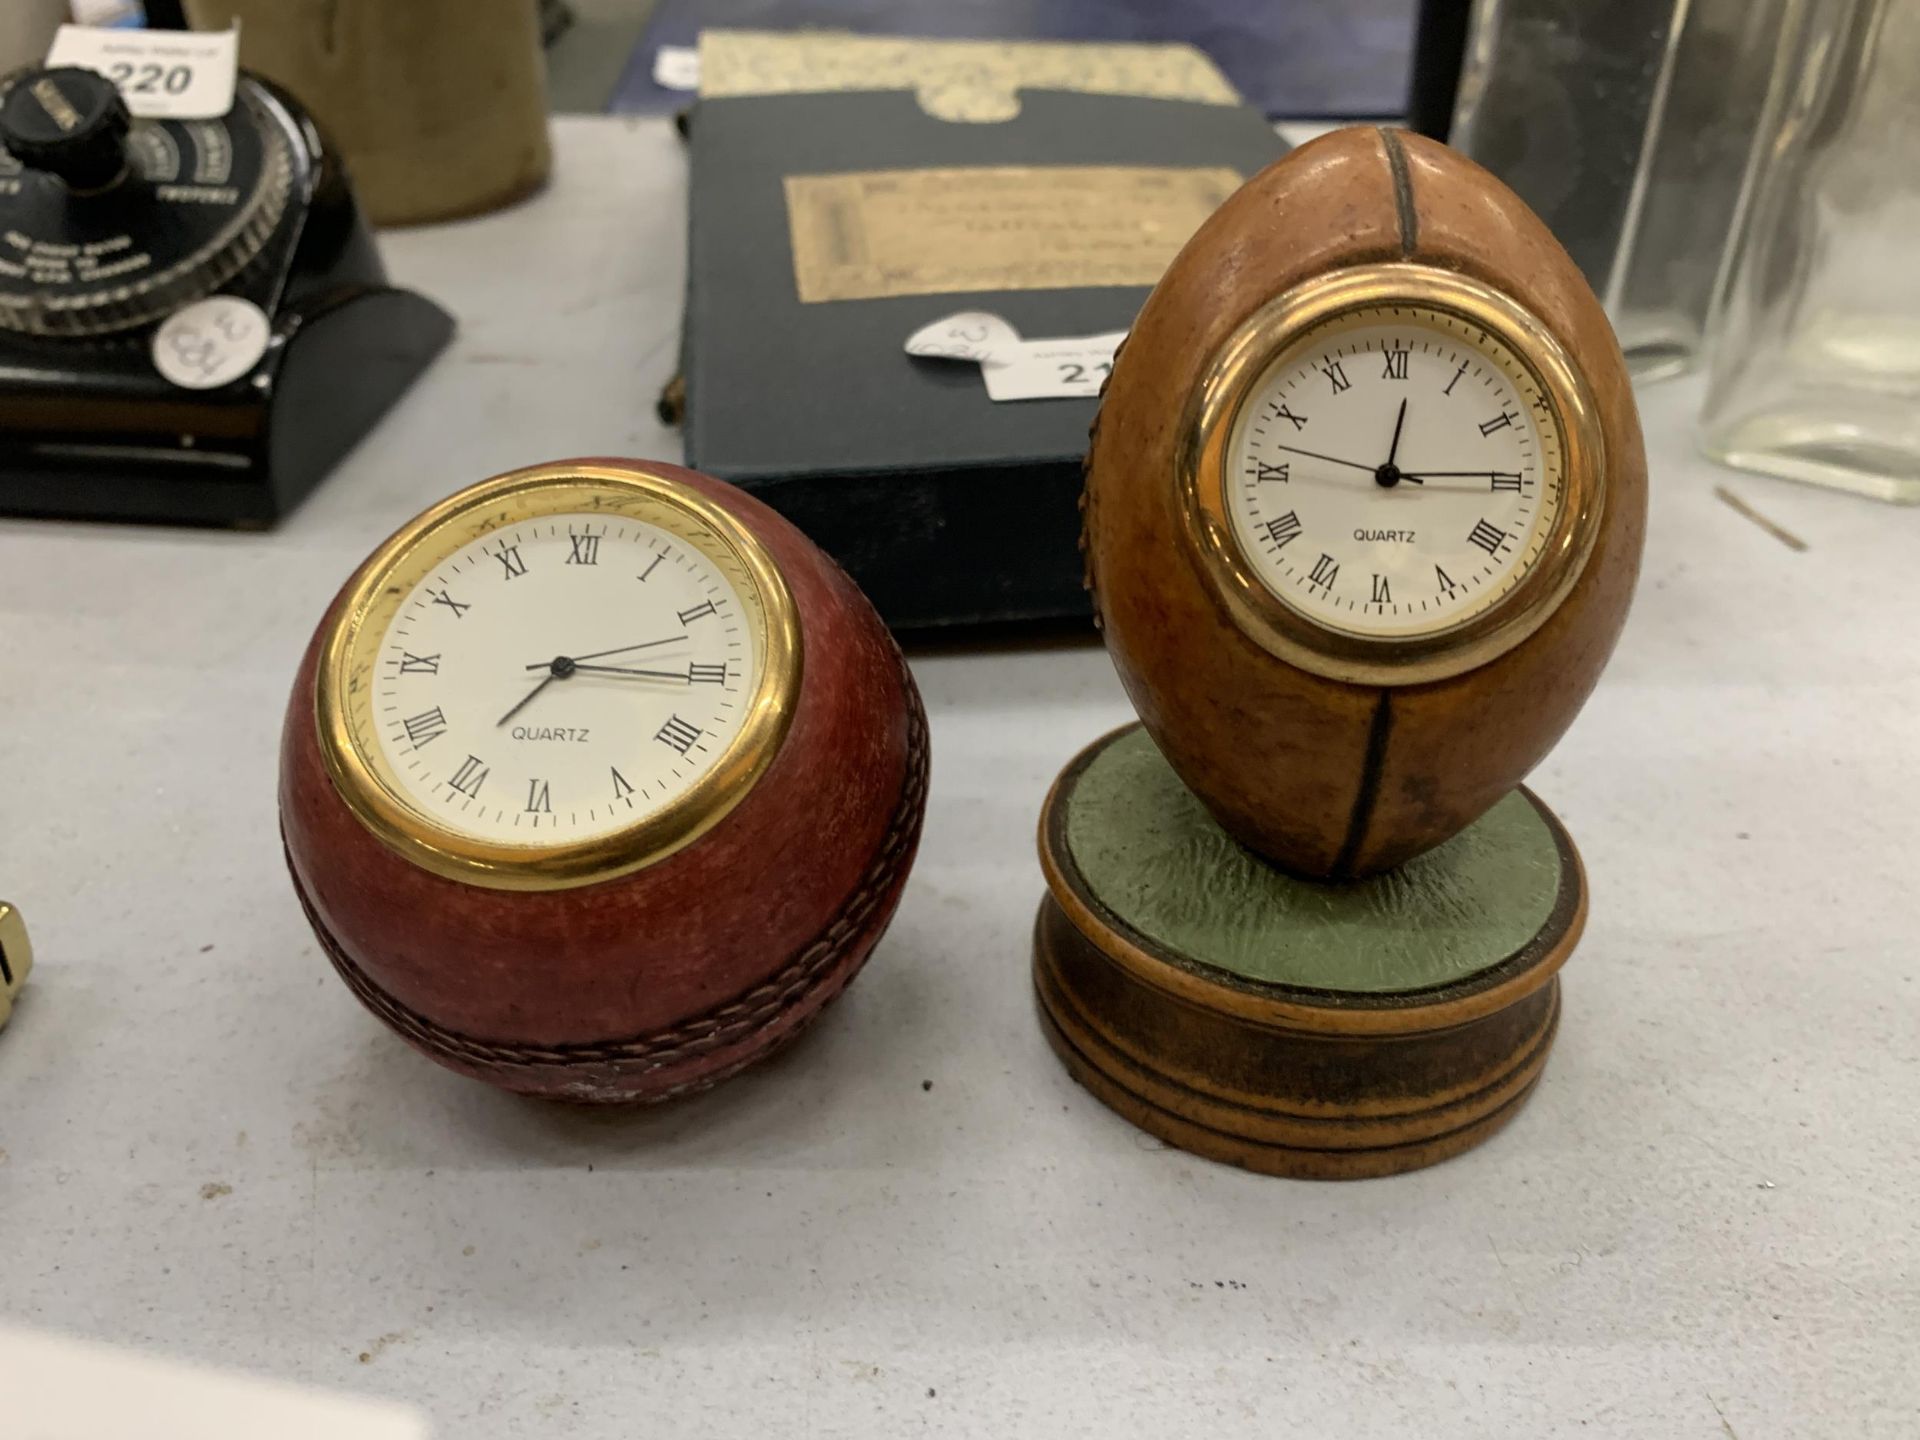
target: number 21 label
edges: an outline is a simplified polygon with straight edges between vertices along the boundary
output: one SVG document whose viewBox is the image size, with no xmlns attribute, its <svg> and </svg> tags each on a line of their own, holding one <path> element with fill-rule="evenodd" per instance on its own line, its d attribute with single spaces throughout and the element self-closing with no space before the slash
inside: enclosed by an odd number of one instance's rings
<svg viewBox="0 0 1920 1440">
<path fill-rule="evenodd" d="M 982 364 L 989 397 L 995 401 L 1035 400 L 1055 398 L 1090 398 L 1098 395 L 1112 369 L 1114 351 L 1123 336 L 1120 331 L 1103 335 L 1055 340 L 1026 340 Z"/>
</svg>

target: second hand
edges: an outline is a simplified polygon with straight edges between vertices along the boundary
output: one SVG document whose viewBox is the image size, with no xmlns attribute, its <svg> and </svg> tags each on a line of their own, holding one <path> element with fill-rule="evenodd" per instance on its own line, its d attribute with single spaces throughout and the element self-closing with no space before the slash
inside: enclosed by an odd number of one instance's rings
<svg viewBox="0 0 1920 1440">
<path fill-rule="evenodd" d="M 651 648 L 684 640 L 688 638 L 685 633 L 632 645 L 624 646 L 578 656 L 567 657 L 575 662 L 600 658 L 604 656 Z M 526 670 L 531 671 L 551 666 L 552 660 L 533 663 L 525 666 Z"/>
<path fill-rule="evenodd" d="M 1282 444 L 1274 443 L 1272 448 L 1338 465 L 1362 470 L 1377 477 L 1381 468 L 1322 454 Z M 1403 474 L 1399 477 L 1415 484 L 1423 483 L 1419 478 Z"/>
<path fill-rule="evenodd" d="M 1325 455 L 1286 445 L 1275 443 L 1272 448 L 1277 449 L 1343 466 L 1364 470 L 1370 474 L 1374 472 L 1376 467 Z"/>
<path fill-rule="evenodd" d="M 562 676 L 556 671 L 548 675 L 496 722 L 496 728 L 503 726 L 528 705 L 543 691 L 557 679 Z"/>
<path fill-rule="evenodd" d="M 574 673 L 599 674 L 665 679 L 685 684 L 690 683 L 690 674 L 681 672 L 582 664 L 576 664 L 573 668 Z"/>
</svg>

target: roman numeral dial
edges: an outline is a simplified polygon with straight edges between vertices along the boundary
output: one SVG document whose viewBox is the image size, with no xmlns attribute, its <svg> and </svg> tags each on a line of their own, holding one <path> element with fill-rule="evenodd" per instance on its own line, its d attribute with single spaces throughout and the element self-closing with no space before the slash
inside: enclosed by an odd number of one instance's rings
<svg viewBox="0 0 1920 1440">
<path fill-rule="evenodd" d="M 374 754 L 387 785 L 427 824 L 497 846 L 536 849 L 587 840 L 633 827 L 682 802 L 745 731 L 762 678 L 767 620 L 754 572 L 718 533 L 662 507 L 663 524 L 628 513 L 560 511 L 452 531 L 394 593 L 384 630 L 369 637 L 363 745 Z"/>
<path fill-rule="evenodd" d="M 1534 373 L 1505 338 L 1451 312 L 1408 302 L 1353 308 L 1279 341 L 1233 409 L 1217 484 L 1237 556 L 1252 580 L 1303 617 L 1330 630 L 1386 639 L 1446 631 L 1505 601 L 1542 557 L 1561 505 L 1565 452 L 1558 417 Z"/>
</svg>

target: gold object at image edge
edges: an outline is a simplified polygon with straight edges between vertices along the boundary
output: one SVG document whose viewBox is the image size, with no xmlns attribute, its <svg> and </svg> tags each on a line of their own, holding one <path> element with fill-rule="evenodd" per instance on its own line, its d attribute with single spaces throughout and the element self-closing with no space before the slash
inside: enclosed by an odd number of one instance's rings
<svg viewBox="0 0 1920 1440">
<path fill-rule="evenodd" d="M 12 1013 L 13 999 L 24 986 L 33 965 L 33 953 L 23 918 L 18 909 L 7 902 L 0 901 L 0 1028 L 4 1028 Z"/>
<path fill-rule="evenodd" d="M 556 464 L 516 470 L 463 490 L 429 509 L 388 540 L 364 563 L 324 634 L 315 680 L 315 718 L 322 757 L 335 789 L 359 821 L 388 848 L 435 874 L 485 888 L 524 891 L 561 890 L 610 880 L 657 863 L 709 832 L 743 799 L 771 762 L 788 730 L 800 682 L 804 648 L 793 598 L 772 559 L 746 527 L 711 500 L 651 471 L 594 464 Z M 509 522 L 573 508 L 592 509 L 594 493 L 613 492 L 678 511 L 708 532 L 738 560 L 753 584 L 760 613 L 760 677 L 740 731 L 703 776 L 668 806 L 623 829 L 571 843 L 539 848 L 496 845 L 439 827 L 406 801 L 355 742 L 349 709 L 351 668 L 362 649 L 360 637 L 380 592 L 409 591 L 412 583 L 394 584 L 396 571 L 430 535 L 471 517 L 454 542 L 426 556 L 417 580 L 454 549 Z M 543 495 L 562 503 L 533 509 L 528 501 Z"/>
</svg>

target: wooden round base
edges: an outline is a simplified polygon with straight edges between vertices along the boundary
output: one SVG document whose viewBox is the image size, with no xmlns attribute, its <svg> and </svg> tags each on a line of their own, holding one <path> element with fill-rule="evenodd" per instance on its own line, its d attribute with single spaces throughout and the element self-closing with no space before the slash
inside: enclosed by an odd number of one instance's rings
<svg viewBox="0 0 1920 1440">
<path fill-rule="evenodd" d="M 1587 890 L 1579 858 L 1564 830 L 1537 797 L 1522 789 L 1459 837 L 1385 877 L 1333 885 L 1290 878 L 1227 839 L 1134 725 L 1098 741 L 1066 768 L 1048 799 L 1041 823 L 1041 856 L 1049 887 L 1035 926 L 1034 973 L 1043 1031 L 1074 1077 L 1113 1110 L 1174 1146 L 1263 1173 L 1308 1178 L 1364 1178 L 1419 1168 L 1465 1151 L 1491 1135 L 1518 1111 L 1542 1072 L 1560 1015 L 1558 972 L 1584 928 Z"/>
</svg>

